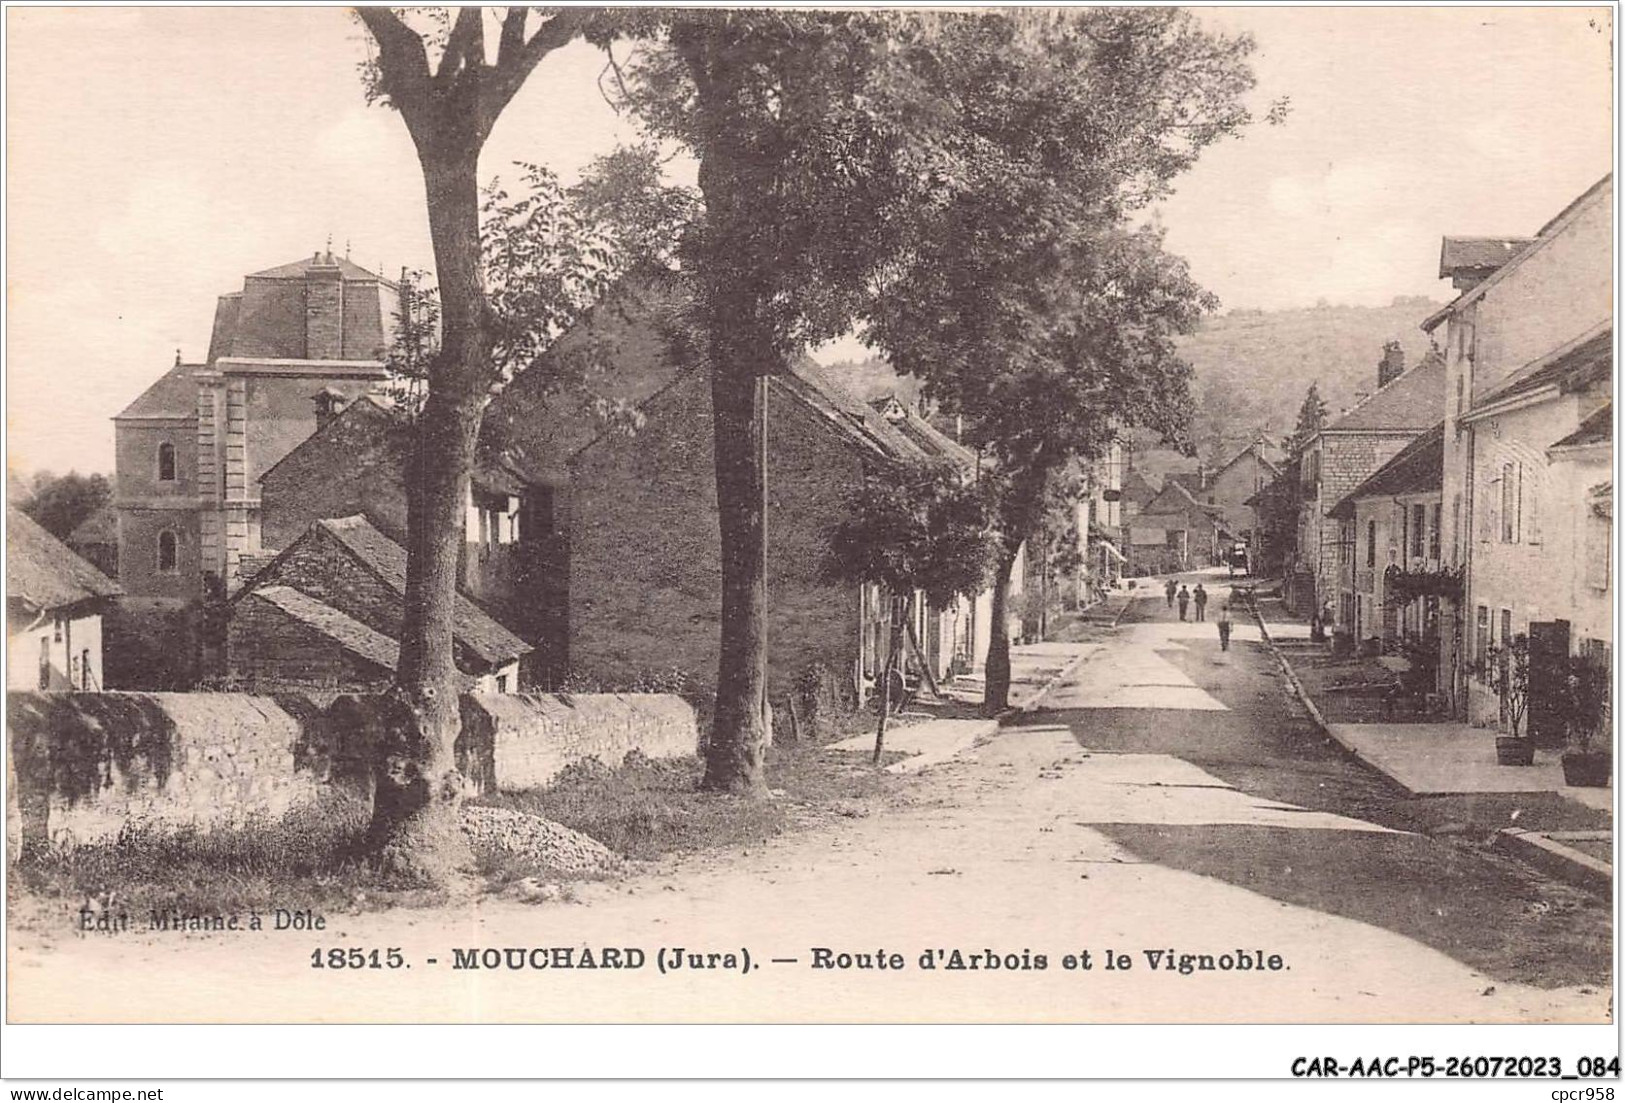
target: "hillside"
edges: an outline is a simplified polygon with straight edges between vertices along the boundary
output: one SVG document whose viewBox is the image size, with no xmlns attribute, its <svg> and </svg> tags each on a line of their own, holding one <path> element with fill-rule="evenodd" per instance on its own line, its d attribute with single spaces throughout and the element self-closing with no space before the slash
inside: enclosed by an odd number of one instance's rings
<svg viewBox="0 0 1625 1103">
<path fill-rule="evenodd" d="M 1210 462 L 1223 462 L 1261 432 L 1276 440 L 1292 431 L 1307 388 L 1315 382 L 1333 415 L 1354 404 L 1359 395 L 1376 389 L 1377 366 L 1385 341 L 1397 338 L 1405 351 L 1407 365 L 1417 364 L 1429 348 L 1428 336 L 1419 329 L 1420 322 L 1444 304 L 1417 297 L 1403 297 L 1384 307 L 1321 306 L 1283 311 L 1235 311 L 1208 319 L 1197 333 L 1180 341 L 1181 352 L 1191 361 L 1196 375 L 1193 436 L 1200 456 Z"/>
</svg>

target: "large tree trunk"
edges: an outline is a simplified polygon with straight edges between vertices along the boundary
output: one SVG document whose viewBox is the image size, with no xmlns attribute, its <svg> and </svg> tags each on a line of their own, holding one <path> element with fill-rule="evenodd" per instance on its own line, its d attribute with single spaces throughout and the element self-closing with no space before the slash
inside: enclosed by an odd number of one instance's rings
<svg viewBox="0 0 1625 1103">
<path fill-rule="evenodd" d="M 715 471 L 720 529 L 721 585 L 721 623 L 719 663 L 713 726 L 707 745 L 705 789 L 757 796 L 765 794 L 764 751 L 767 740 L 766 720 L 765 463 L 765 378 L 755 374 L 753 365 L 715 339 L 712 383 Z"/>
<path fill-rule="evenodd" d="M 984 712 L 993 716 L 1008 708 L 1011 677 L 1011 664 L 1009 646 L 1009 589 L 1016 562 L 1028 540 L 1034 536 L 1042 515 L 1042 505 L 1049 474 L 1040 454 L 1025 472 L 1015 477 L 1002 508 L 1004 549 L 995 578 L 990 616 L 990 638 L 985 671 Z"/>
<path fill-rule="evenodd" d="M 1016 559 L 1020 552 L 1020 546 L 1001 555 L 993 586 L 989 621 L 989 641 L 984 673 L 984 712 L 994 716 L 1008 708 L 1012 672 L 1009 641 L 1008 608 L 1009 589 Z"/>
<path fill-rule="evenodd" d="M 396 682 L 399 707 L 380 728 L 385 744 L 378 758 L 369 848 L 387 870 L 406 881 L 443 884 L 473 865 L 459 815 L 466 785 L 455 761 L 455 743 L 460 731 L 459 701 L 460 675 L 454 661 L 455 610 L 466 504 L 479 427 L 488 398 L 492 341 L 481 274 L 478 219 L 477 150 L 463 148 L 436 160 L 423 156 L 430 226 L 440 284 L 443 325 L 442 352 L 432 368 L 428 397 L 418 417 L 408 508 L 407 585 Z"/>
</svg>

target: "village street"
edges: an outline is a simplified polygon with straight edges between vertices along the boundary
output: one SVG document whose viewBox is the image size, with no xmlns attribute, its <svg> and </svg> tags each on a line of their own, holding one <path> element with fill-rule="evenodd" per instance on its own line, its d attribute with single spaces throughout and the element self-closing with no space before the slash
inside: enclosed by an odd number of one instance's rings
<svg viewBox="0 0 1625 1103">
<path fill-rule="evenodd" d="M 1454 839 L 1406 829 L 1423 822 L 1376 777 L 1328 748 L 1288 698 L 1255 626 L 1240 622 L 1230 652 L 1220 652 L 1213 624 L 1180 624 L 1159 595 L 1143 599 L 1039 706 L 961 758 L 906 779 L 889 802 L 755 847 L 664 864 L 622 882 L 578 885 L 573 902 L 532 905 L 491 898 L 476 907 L 330 916 L 326 932 L 54 938 L 44 954 L 13 942 L 12 1017 L 25 1021 L 968 1021 L 1148 1022 L 1604 1021 L 1610 949 L 1605 906 Z M 641 970 L 453 969 L 454 950 L 637 947 L 647 954 Z M 340 971 L 310 968 L 315 947 L 399 948 L 410 969 Z M 1216 972 L 1152 969 L 1146 949 L 1263 960 L 1279 954 L 1281 969 Z M 751 955 L 752 969 L 659 972 L 658 948 Z M 923 951 L 1047 957 L 1047 968 L 920 968 Z M 818 947 L 837 953 L 901 955 L 902 969 L 815 969 Z"/>
</svg>

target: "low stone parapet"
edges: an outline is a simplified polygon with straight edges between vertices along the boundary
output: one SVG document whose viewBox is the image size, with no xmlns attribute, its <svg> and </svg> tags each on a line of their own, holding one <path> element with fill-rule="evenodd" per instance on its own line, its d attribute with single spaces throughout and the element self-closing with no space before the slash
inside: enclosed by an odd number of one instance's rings
<svg viewBox="0 0 1625 1103">
<path fill-rule="evenodd" d="M 458 750 L 459 766 L 478 792 L 523 790 L 546 787 L 571 764 L 592 757 L 611 767 L 619 766 L 628 752 L 635 750 L 653 759 L 694 755 L 699 749 L 699 728 L 695 709 L 682 698 L 665 694 L 571 694 L 541 695 L 467 694 L 462 699 L 462 729 Z"/>
<path fill-rule="evenodd" d="M 13 692 L 7 704 L 7 853 L 44 845 L 72 846 L 114 841 L 126 829 L 230 829 L 282 818 L 295 808 L 340 791 L 370 801 L 370 760 L 365 729 L 369 702 L 384 699 L 346 696 L 331 704 L 299 695 L 259 696 L 231 693 L 63 693 Z M 617 694 L 525 696 L 490 693 L 464 695 L 456 759 L 477 793 L 543 788 L 574 762 L 593 757 L 614 768 L 634 749 L 654 759 L 696 754 L 700 735 L 694 708 L 677 695 Z"/>
</svg>

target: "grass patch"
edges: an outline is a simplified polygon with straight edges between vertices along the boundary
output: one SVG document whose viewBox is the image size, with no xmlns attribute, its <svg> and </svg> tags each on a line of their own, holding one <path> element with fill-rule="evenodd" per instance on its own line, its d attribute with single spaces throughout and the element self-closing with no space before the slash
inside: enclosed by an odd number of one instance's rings
<svg viewBox="0 0 1625 1103">
<path fill-rule="evenodd" d="M 54 847 L 32 853 L 12 865 L 10 883 L 16 893 L 32 894 L 46 904 L 57 901 L 75 913 L 88 902 L 115 914 L 129 914 L 132 923 L 144 928 L 149 913 L 226 914 L 257 911 L 268 918 L 271 909 L 311 909 L 323 913 L 393 904 L 426 905 L 439 902 L 435 893 L 392 891 L 359 856 L 357 844 L 367 828 L 368 809 L 358 801 L 337 798 L 295 810 L 280 821 L 251 821 L 240 828 L 205 831 L 130 825 L 113 841 L 74 848 Z"/>
<path fill-rule="evenodd" d="M 481 802 L 539 816 L 588 835 L 626 857 L 643 860 L 705 849 L 761 843 L 781 833 L 792 823 L 792 812 L 848 814 L 847 803 L 887 792 L 896 779 L 869 766 L 867 755 L 839 755 L 808 743 L 768 747 L 766 758 L 766 782 L 775 795 L 767 800 L 750 800 L 700 790 L 705 766 L 699 757 L 653 760 L 633 751 L 620 767 L 612 770 L 593 758 L 572 765 L 547 789 L 492 795 Z M 884 761 L 894 761 L 902 755 L 892 754 Z"/>
</svg>

